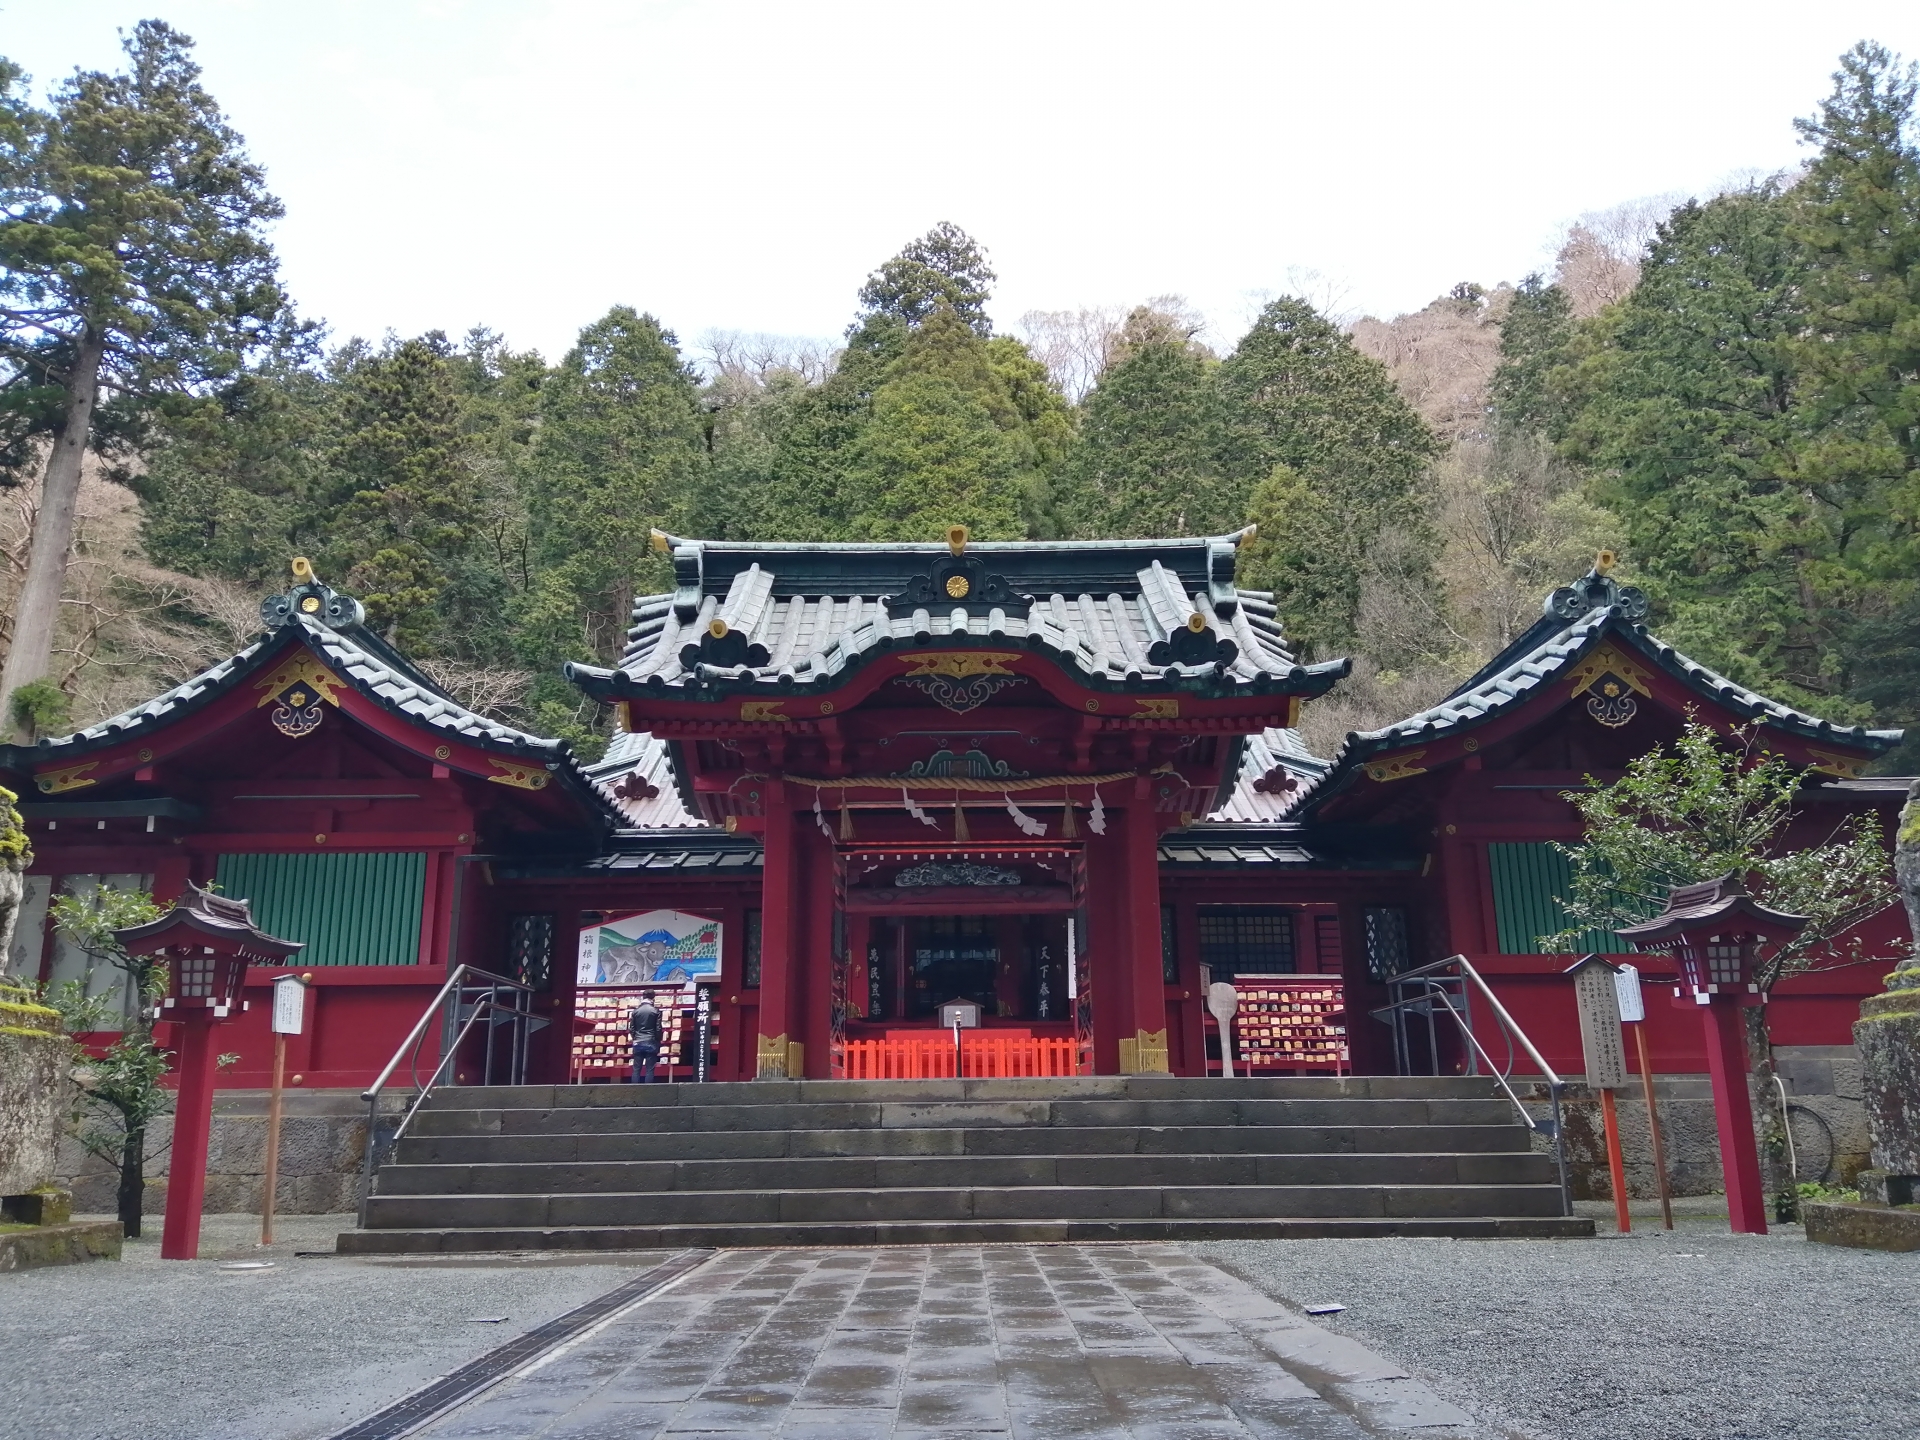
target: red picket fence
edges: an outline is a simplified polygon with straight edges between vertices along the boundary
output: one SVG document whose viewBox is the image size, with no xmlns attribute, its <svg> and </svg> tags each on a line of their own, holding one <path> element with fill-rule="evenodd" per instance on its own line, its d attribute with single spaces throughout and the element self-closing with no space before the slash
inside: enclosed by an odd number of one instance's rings
<svg viewBox="0 0 1920 1440">
<path fill-rule="evenodd" d="M 1075 1043 L 1072 1037 L 1001 1036 L 990 1032 L 962 1033 L 960 1062 L 963 1078 L 1024 1078 L 1074 1075 L 1075 1071 Z M 931 1032 L 923 1036 L 846 1041 L 844 1079 L 901 1079 L 954 1078 L 956 1056 L 951 1032 Z"/>
</svg>

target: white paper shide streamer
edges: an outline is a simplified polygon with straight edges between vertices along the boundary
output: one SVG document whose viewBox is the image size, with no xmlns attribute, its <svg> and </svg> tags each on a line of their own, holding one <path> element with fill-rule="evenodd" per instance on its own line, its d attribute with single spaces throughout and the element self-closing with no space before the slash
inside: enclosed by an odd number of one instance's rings
<svg viewBox="0 0 1920 1440">
<path fill-rule="evenodd" d="M 1106 813 L 1102 797 L 1097 786 L 1093 794 L 1093 801 L 1089 821 L 1089 828 L 1094 834 L 1106 835 Z"/>
<path fill-rule="evenodd" d="M 813 811 L 816 822 L 823 834 L 831 841 L 835 838 L 833 829 L 825 819 L 820 797 L 820 790 L 816 786 Z"/>
<path fill-rule="evenodd" d="M 903 805 L 907 812 L 912 818 L 929 827 L 938 828 L 938 822 L 913 800 L 903 785 L 901 790 Z"/>
<path fill-rule="evenodd" d="M 1044 836 L 1047 832 L 1047 824 L 1021 810 L 1012 799 L 1010 794 L 1003 793 L 1006 809 L 1019 829 L 1025 834 L 1036 837 Z"/>
</svg>

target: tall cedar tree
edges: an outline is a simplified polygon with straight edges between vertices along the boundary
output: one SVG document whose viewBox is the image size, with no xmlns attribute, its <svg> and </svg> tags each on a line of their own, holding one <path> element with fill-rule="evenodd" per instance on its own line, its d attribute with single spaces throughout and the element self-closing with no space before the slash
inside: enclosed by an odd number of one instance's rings
<svg viewBox="0 0 1920 1440">
<path fill-rule="evenodd" d="M 983 339 L 991 335 L 991 323 L 984 310 L 996 277 L 981 246 L 961 228 L 944 220 L 923 236 L 906 244 L 900 253 L 871 274 L 858 295 L 866 315 L 890 315 L 909 326 L 917 326 L 932 316 L 936 308 L 944 304 Z"/>
<path fill-rule="evenodd" d="M 1865 41 L 1843 55 L 1832 93 L 1814 118 L 1797 122 L 1803 138 L 1820 149 L 1797 190 L 1792 234 L 1807 252 L 1807 323 L 1798 347 L 1810 438 L 1801 466 L 1809 481 L 1837 499 L 1860 534 L 1858 565 L 1867 575 L 1854 598 L 1862 620 L 1845 642 L 1856 699 L 1872 705 L 1883 720 L 1912 727 L 1920 722 L 1920 145 L 1915 126 L 1916 68 Z M 1881 767 L 1906 774 L 1920 761 L 1920 731 L 1910 730 L 1911 739 Z"/>
<path fill-rule="evenodd" d="M 403 342 L 354 366 L 344 380 L 342 431 L 333 459 L 340 519 L 327 550 L 328 564 L 365 602 L 370 622 L 403 650 L 426 652 L 438 636 L 442 597 L 472 538 L 479 497 L 463 448 L 454 372 L 445 338 L 436 335 Z"/>
<path fill-rule="evenodd" d="M 1797 122 L 1804 139 L 1821 147 L 1798 189 L 1794 237 L 1807 251 L 1807 333 L 1800 346 L 1806 373 L 1806 401 L 1815 436 L 1803 463 L 1810 476 L 1850 491 L 1877 490 L 1896 533 L 1885 560 L 1909 577 L 1920 554 L 1920 153 L 1915 134 L 1916 67 L 1864 41 L 1843 56 L 1834 91 L 1815 118 Z"/>
<path fill-rule="evenodd" d="M 871 414 L 854 442 L 846 476 L 852 505 L 851 538 L 870 540 L 926 540 L 955 523 L 967 524 L 981 540 L 1024 537 L 1035 481 L 1035 457 L 1024 433 L 1023 419 L 993 367 L 988 346 L 958 312 L 941 300 L 910 336 L 873 395 Z"/>
<path fill-rule="evenodd" d="M 621 305 L 587 328 L 543 388 L 540 427 L 529 458 L 528 506 L 534 583 L 520 606 L 522 658 L 537 674 L 532 698 L 535 722 L 546 733 L 587 741 L 578 699 L 557 673 L 563 661 L 591 656 L 604 663 L 619 658 L 634 594 L 667 579 L 664 562 L 651 553 L 650 530 L 677 526 L 704 471 L 704 432 L 692 370 L 682 361 L 675 336 L 652 317 Z"/>
<path fill-rule="evenodd" d="M 1792 201 L 1771 184 L 1677 208 L 1655 233 L 1635 292 L 1583 328 L 1586 355 L 1558 373 L 1579 409 L 1562 427 L 1566 452 L 1599 472 L 1591 490 L 1623 519 L 1627 546 L 1660 601 L 1662 631 L 1683 649 L 1748 685 L 1810 707 L 1832 711 L 1844 678 L 1835 672 L 1835 641 L 1858 594 L 1859 563 L 1869 536 L 1858 493 L 1805 469 L 1806 424 L 1796 378 L 1806 254 L 1786 234 Z"/>
<path fill-rule="evenodd" d="M 1442 447 L 1401 394 L 1382 365 L 1355 349 L 1350 338 L 1301 299 L 1272 301 L 1219 370 L 1223 418 L 1223 511 L 1251 516 L 1262 528 L 1247 567 L 1249 584 L 1271 587 L 1290 635 L 1314 655 L 1352 646 L 1357 636 L 1362 588 L 1372 553 L 1387 532 L 1418 537 L 1425 531 L 1423 481 Z"/>
<path fill-rule="evenodd" d="M 1216 363 L 1182 337 L 1166 335 L 1145 340 L 1106 368 L 1084 402 L 1080 438 L 1066 475 L 1072 533 L 1087 538 L 1134 538 L 1215 534 L 1235 528 L 1242 520 L 1219 473 L 1219 404 Z"/>
<path fill-rule="evenodd" d="M 73 529 L 83 455 L 89 446 L 137 439 L 144 419 L 230 381 L 249 357 L 287 339 L 291 312 L 264 229 L 283 212 L 200 79 L 188 38 L 157 21 L 142 21 L 123 42 L 130 66 L 124 73 L 78 72 L 54 93 L 49 110 L 35 110 L 22 99 L 19 68 L 0 61 L 0 375 L 12 454 L 41 437 L 50 440 L 25 581 L 17 599 L 4 675 L 0 677 L 0 718 L 12 690 L 47 673 Z"/>
<path fill-rule="evenodd" d="M 1565 432 L 1567 406 L 1551 382 L 1556 368 L 1567 364 L 1574 326 L 1570 301 L 1565 292 L 1536 273 L 1526 277 L 1514 290 L 1500 327 L 1500 360 L 1488 388 L 1497 426 L 1516 433 L 1538 433 L 1557 439 Z"/>
<path fill-rule="evenodd" d="M 238 374 L 210 403 L 167 418 L 147 451 L 145 468 L 128 482 L 141 499 L 143 547 L 152 562 L 198 576 L 220 576 L 261 586 L 284 575 L 290 556 L 319 552 L 336 516 L 325 479 L 338 432 L 340 393 L 334 376 L 279 360 Z"/>
<path fill-rule="evenodd" d="M 716 484 L 700 511 L 725 533 L 780 540 L 935 539 L 952 523 L 967 523 L 983 538 L 1059 535 L 1065 526 L 1052 484 L 1072 444 L 1072 413 L 1041 366 L 1017 340 L 991 336 L 985 309 L 994 275 L 980 246 L 956 226 L 943 222 L 872 273 L 859 293 L 863 312 L 853 325 L 833 375 L 817 387 L 784 386 L 765 397 L 756 414 L 723 413 L 713 426 Z"/>
</svg>

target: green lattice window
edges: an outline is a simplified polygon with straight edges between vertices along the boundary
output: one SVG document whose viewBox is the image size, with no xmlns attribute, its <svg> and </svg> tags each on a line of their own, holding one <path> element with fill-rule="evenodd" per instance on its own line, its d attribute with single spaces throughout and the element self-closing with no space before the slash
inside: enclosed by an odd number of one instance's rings
<svg viewBox="0 0 1920 1440">
<path fill-rule="evenodd" d="M 254 921 L 270 935 L 306 943 L 294 962 L 304 967 L 335 966 L 415 965 L 419 960 L 427 856 L 422 852 L 232 854 L 219 856 L 216 876 L 222 895 L 251 901 Z"/>
<path fill-rule="evenodd" d="M 1572 871 L 1570 861 L 1550 843 L 1489 843 L 1488 851 L 1499 947 L 1501 954 L 1544 954 L 1538 938 L 1563 931 L 1571 922 L 1560 900 L 1572 890 Z M 1628 953 L 1632 948 L 1610 932 L 1594 930 L 1581 933 L 1573 953 Z"/>
</svg>

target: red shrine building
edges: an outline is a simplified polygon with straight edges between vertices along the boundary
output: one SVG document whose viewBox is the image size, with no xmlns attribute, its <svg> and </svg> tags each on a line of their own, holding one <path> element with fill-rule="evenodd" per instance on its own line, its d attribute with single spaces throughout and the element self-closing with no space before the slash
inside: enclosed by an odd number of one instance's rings
<svg viewBox="0 0 1920 1440">
<path fill-rule="evenodd" d="M 1348 662 L 1302 665 L 1289 652 L 1270 596 L 1236 586 L 1237 536 L 1155 541 L 972 544 L 958 527 L 944 545 L 780 545 L 654 537 L 673 564 L 675 589 L 639 600 L 619 667 L 569 666 L 570 680 L 613 711 L 615 736 L 599 763 L 464 708 L 365 623 L 362 607 L 296 562 L 293 588 L 266 601 L 256 643 L 144 705 L 70 735 L 0 750 L 0 780 L 20 794 L 36 858 L 8 969 L 47 980 L 81 976 L 87 964 L 45 921 L 50 895 L 106 884 L 176 898 L 193 882 L 250 902 L 261 929 L 305 945 L 293 970 L 312 976 L 311 1023 L 290 1044 L 288 1070 L 306 1088 L 366 1086 L 461 964 L 524 986 L 536 1016 L 525 1079 L 611 1081 L 625 1073 L 625 1009 L 642 989 L 670 1002 L 669 1073 L 680 1079 L 889 1077 L 1220 1072 L 1220 1038 L 1205 1005 L 1207 980 L 1235 980 L 1246 1000 L 1233 1055 L 1256 1073 L 1393 1072 L 1398 1061 L 1381 1009 L 1397 973 L 1458 953 L 1471 959 L 1555 1067 L 1581 1069 L 1568 955 L 1541 953 L 1539 937 L 1565 929 L 1566 842 L 1580 834 L 1565 793 L 1678 736 L 1687 715 L 1750 734 L 1803 770 L 1800 825 L 1815 842 L 1856 811 L 1896 812 L 1906 782 L 1861 776 L 1901 735 L 1824 722 L 1732 684 L 1651 635 L 1644 596 L 1598 570 L 1552 593 L 1534 626 L 1435 707 L 1316 756 L 1298 738 L 1300 709 L 1340 683 Z M 1779 1044 L 1842 1045 L 1902 925 L 1892 910 L 1869 925 L 1868 961 L 1791 978 L 1773 994 L 1772 1031 Z M 1697 1025 L 1654 1005 L 1648 1019 L 1660 1071 L 1702 1070 Z M 241 1057 L 220 1083 L 261 1086 L 272 1050 L 262 1003 L 222 1040 Z M 258 1001 L 280 968 L 253 974 Z M 692 1038 L 696 995 L 707 1053 Z M 1583 949 L 1626 950 L 1598 934 Z"/>
</svg>

